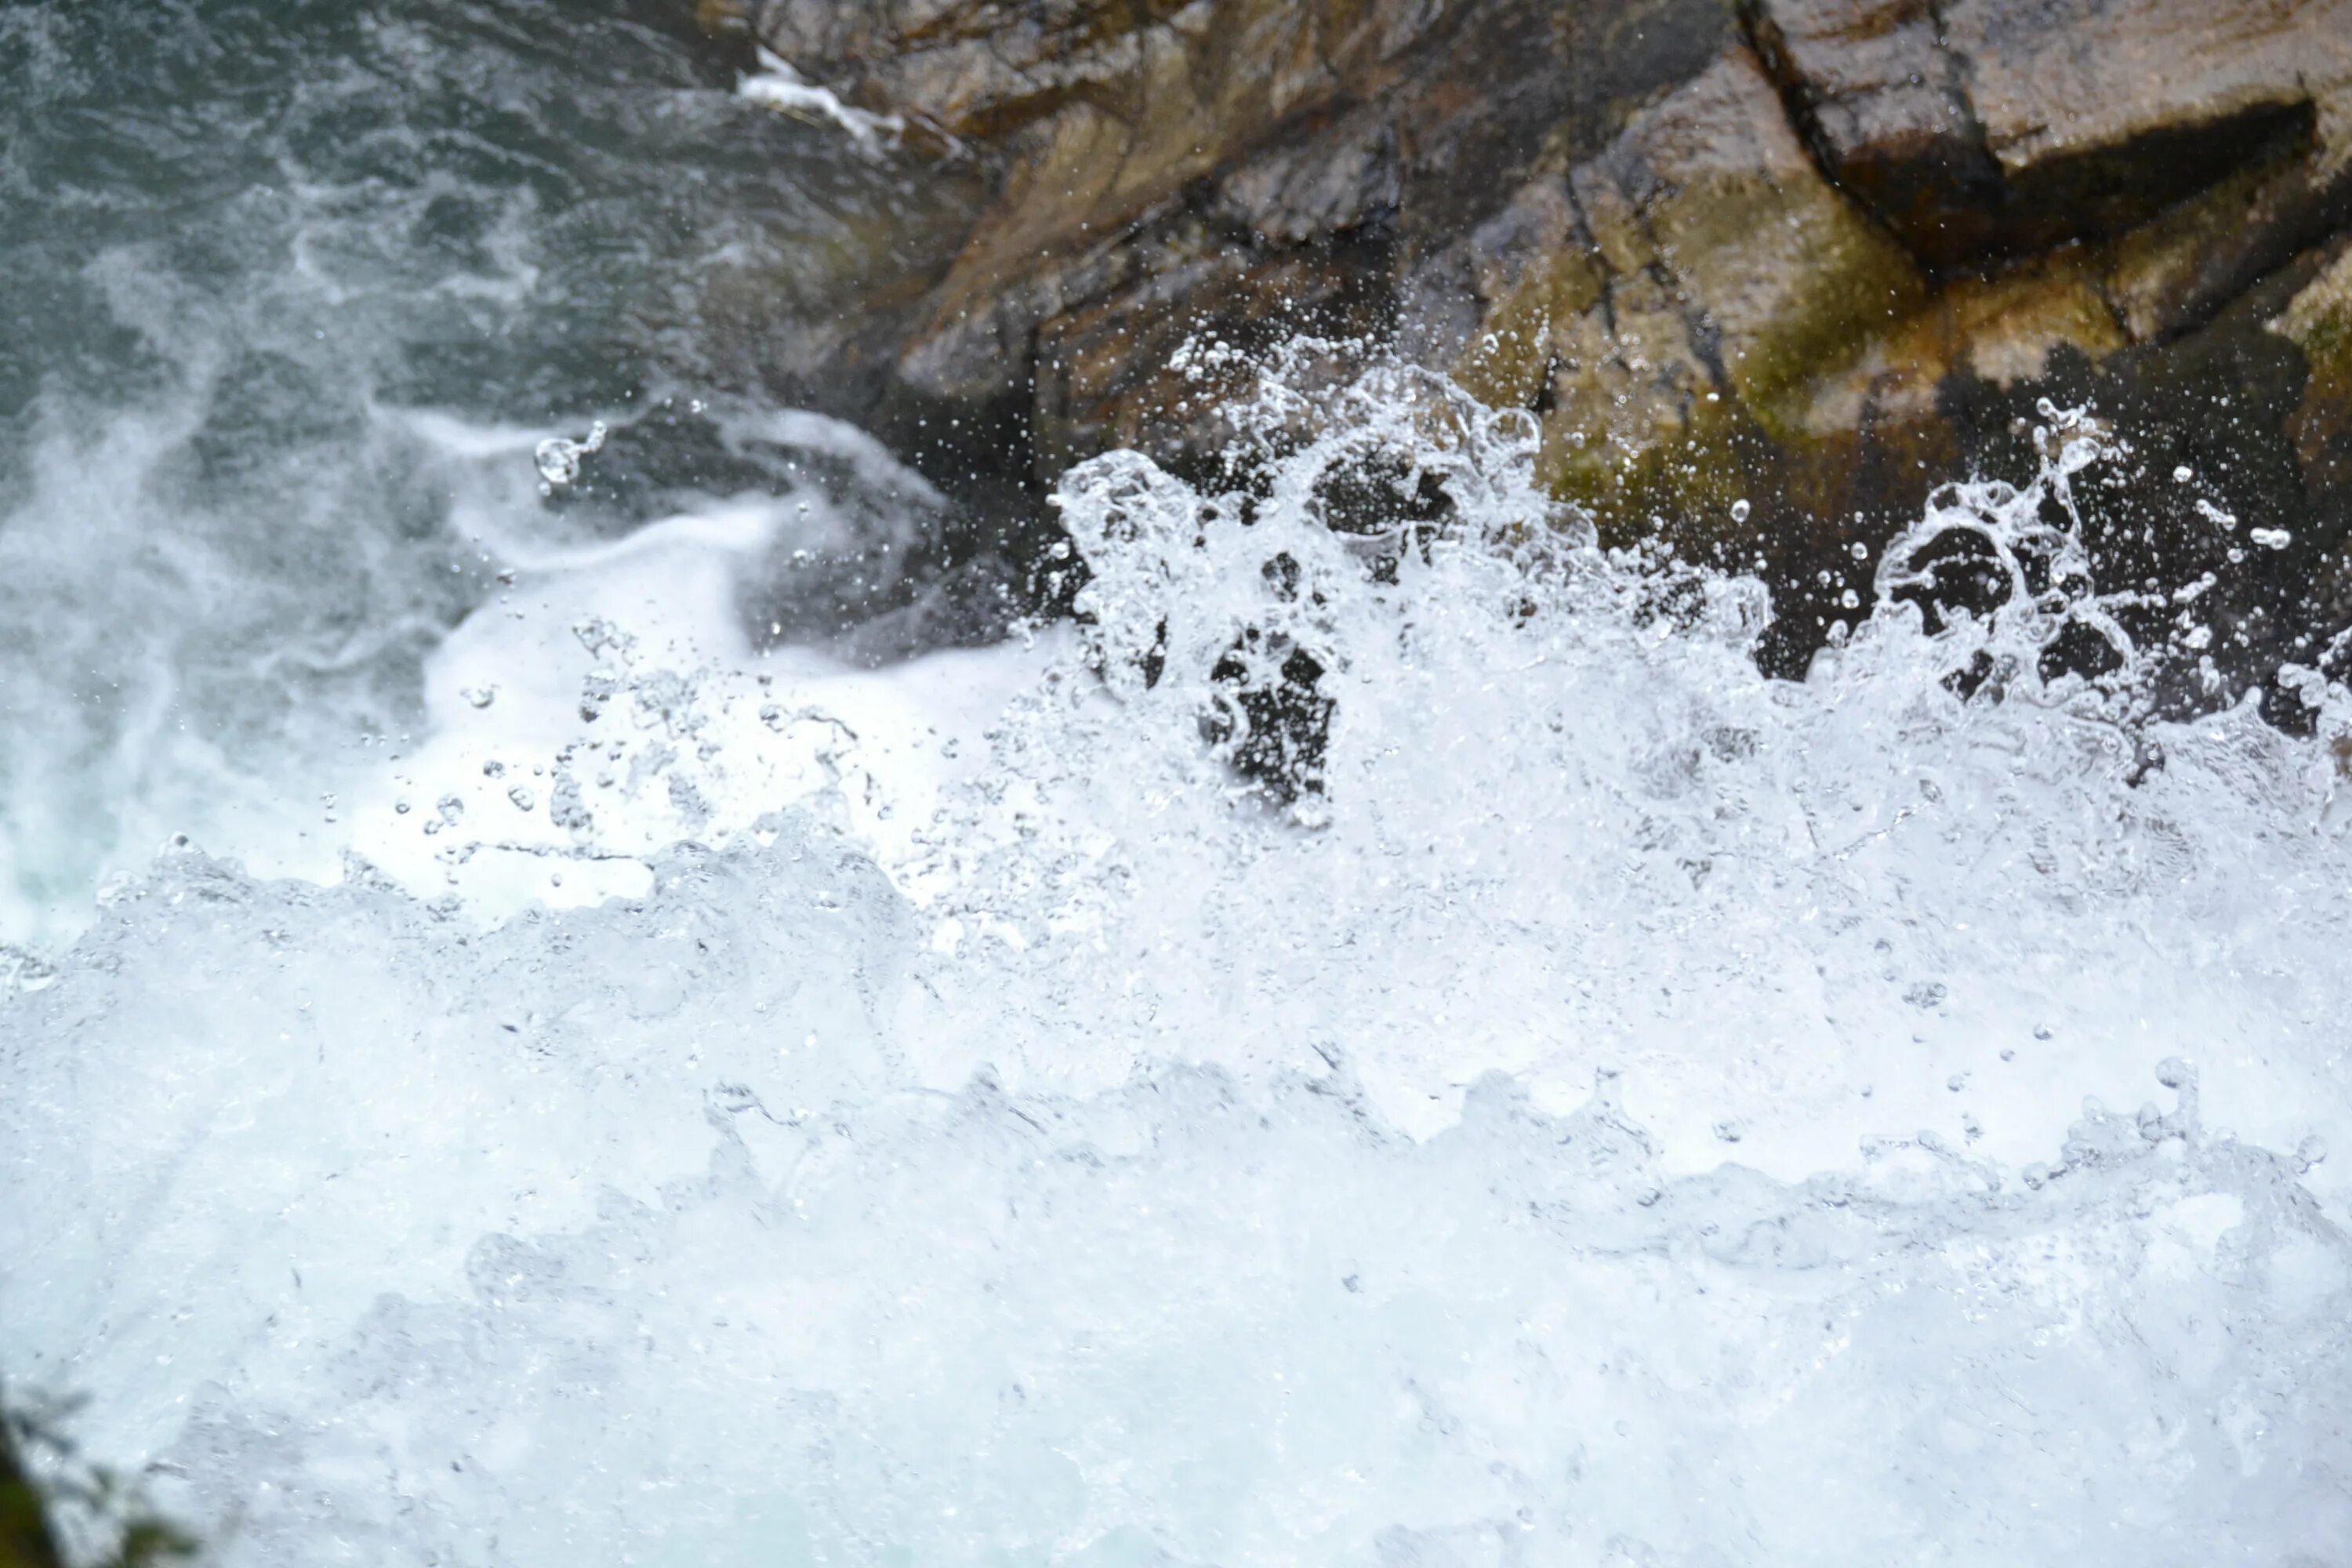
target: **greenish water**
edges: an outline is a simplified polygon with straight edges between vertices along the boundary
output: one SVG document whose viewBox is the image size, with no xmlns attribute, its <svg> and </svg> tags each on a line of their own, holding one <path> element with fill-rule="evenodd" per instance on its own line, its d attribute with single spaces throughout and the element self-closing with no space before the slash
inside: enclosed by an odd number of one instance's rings
<svg viewBox="0 0 2352 1568">
<path fill-rule="evenodd" d="M 860 281 L 888 271 L 893 239 L 940 206 L 940 182 L 737 97 L 748 47 L 708 40 L 667 0 L 43 0 L 0 8 L 0 941 L 53 940 L 80 924 L 101 876 L 142 862 L 166 833 L 318 810 L 352 744 L 415 725 L 421 658 L 496 585 L 482 531 L 551 542 L 608 538 L 718 496 L 784 493 L 803 454 L 730 433 L 790 394 L 784 321 L 822 327 L 847 263 Z M 835 568 L 765 596 L 760 613 L 788 635 L 825 638 L 906 604 L 970 549 L 908 535 L 883 496 L 869 537 L 832 542 Z M 500 430 L 582 431 L 596 417 L 616 431 L 583 485 L 549 504 L 505 483 L 521 459 L 489 462 L 470 449 Z M 915 628 L 878 638 L 884 651 L 964 632 Z"/>
</svg>

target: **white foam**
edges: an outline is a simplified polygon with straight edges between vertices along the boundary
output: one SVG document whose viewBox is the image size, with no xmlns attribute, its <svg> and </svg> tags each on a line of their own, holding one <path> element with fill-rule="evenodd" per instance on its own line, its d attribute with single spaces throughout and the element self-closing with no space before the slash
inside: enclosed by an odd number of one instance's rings
<svg viewBox="0 0 2352 1568">
<path fill-rule="evenodd" d="M 425 897 L 453 896 L 478 920 L 501 919 L 530 906 L 572 907 L 646 892 L 654 858 L 681 840 L 725 846 L 789 806 L 826 813 L 889 864 L 907 864 L 946 786 L 986 757 L 985 731 L 1014 692 L 1029 685 L 1060 644 L 1052 635 L 994 649 L 937 653 L 887 672 L 856 667 L 815 648 L 755 646 L 743 626 L 745 592 L 777 563 L 855 545 L 861 523 L 814 486 L 782 496 L 747 495 L 652 521 L 615 539 L 563 542 L 521 526 L 530 512 L 491 489 L 457 513 L 453 525 L 500 567 L 501 593 L 456 628 L 425 664 L 425 731 L 352 794 L 348 846 L 372 869 Z M 730 425 L 730 443 L 767 442 L 838 458 L 857 482 L 919 505 L 940 505 L 939 494 L 861 430 L 819 416 L 780 410 Z M 513 458 L 537 449 L 540 432 L 486 432 L 425 421 L 452 451 L 504 463 L 509 486 L 521 484 Z"/>
<path fill-rule="evenodd" d="M 847 132 L 858 145 L 872 148 L 904 132 L 903 117 L 878 115 L 846 105 L 829 89 L 807 83 L 787 61 L 762 47 L 757 53 L 761 69 L 741 79 L 737 90 L 743 99 L 795 118 L 830 123 Z"/>
<path fill-rule="evenodd" d="M 1911 610 L 1859 627 L 1797 686 L 1756 674 L 1757 586 L 1609 557 L 1533 487 L 1530 433 L 1423 377 L 1389 373 L 1332 397 L 1333 434 L 1280 460 L 1249 515 L 1123 453 L 1071 475 L 1063 509 L 1093 575 L 1076 634 L 876 674 L 751 649 L 734 613 L 746 575 L 824 517 L 789 500 L 674 520 L 621 545 L 548 545 L 436 656 L 432 735 L 358 812 L 369 857 L 441 905 L 369 875 L 321 889 L 176 855 L 123 894 L 48 984 L 5 1005 L 0 1292 L 12 1373 L 87 1389 L 100 1454 L 140 1463 L 241 1563 L 470 1561 L 1727 1563 L 2325 1562 L 2352 1532 L 2343 1173 L 2352 1098 L 2336 1023 L 2351 1006 L 2352 861 L 2330 750 L 2352 700 L 2315 676 L 2320 737 L 2282 737 L 2242 710 L 2168 724 L 2029 657 L 2080 603 L 1926 631 Z M 1231 658 L 1270 676 L 1304 650 L 1339 702 L 1313 788 L 1284 805 L 1239 774 Z M 1955 488 L 1879 568 L 1893 587 L 1935 535 L 1969 529 L 2010 562 L 2095 450 L 2062 438 L 2035 492 Z M 1345 538 L 1321 525 L 1328 476 L 1361 465 L 1454 498 L 1452 522 Z M 634 865 L 643 891 L 553 910 L 536 875 Z M 483 849 L 452 866 L 417 820 L 446 786 Z M 568 768 L 590 821 L 547 832 L 552 780 Z M 2001 683 L 1966 701 L 1944 679 L 1982 652 Z M 607 799 L 580 737 L 624 736 Z"/>
</svg>

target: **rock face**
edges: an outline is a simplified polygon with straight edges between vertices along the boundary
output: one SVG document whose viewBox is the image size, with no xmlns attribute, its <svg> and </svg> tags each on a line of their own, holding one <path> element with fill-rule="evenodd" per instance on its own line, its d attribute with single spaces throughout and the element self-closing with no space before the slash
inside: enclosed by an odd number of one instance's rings
<svg viewBox="0 0 2352 1568">
<path fill-rule="evenodd" d="M 856 103 L 910 118 L 941 149 L 986 171 L 972 223 L 913 285 L 891 333 L 816 380 L 862 389 L 856 413 L 948 464 L 1012 451 L 1038 481 L 1110 445 L 1136 445 L 1176 465 L 1207 461 L 1222 441 L 1213 393 L 1168 372 L 1171 353 L 1194 333 L 1255 348 L 1303 330 L 1381 342 L 1543 422 L 1549 481 L 1622 539 L 1652 529 L 1793 583 L 1771 658 L 1796 666 L 1839 614 L 1845 582 L 1808 570 L 1916 514 L 1930 480 L 2017 465 L 2037 399 L 2093 403 L 2158 475 L 2189 468 L 2194 484 L 2137 487 L 2095 523 L 2121 567 L 2144 551 L 2226 559 L 2210 511 L 2272 518 L 2296 539 L 2223 584 L 2232 637 L 2251 647 L 2352 606 L 2330 560 L 2352 517 L 2352 311 L 2339 237 L 2352 222 L 2352 0 L 764 0 L 749 17 L 762 43 Z"/>
</svg>

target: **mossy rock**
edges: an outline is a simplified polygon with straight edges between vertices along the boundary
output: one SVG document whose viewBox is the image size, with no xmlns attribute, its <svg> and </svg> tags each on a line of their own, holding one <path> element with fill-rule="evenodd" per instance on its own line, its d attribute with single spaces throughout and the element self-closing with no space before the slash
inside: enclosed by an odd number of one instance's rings
<svg viewBox="0 0 2352 1568">
<path fill-rule="evenodd" d="M 2352 482 L 2352 248 L 2347 248 L 2293 299 L 2271 329 L 2295 344 L 2309 365 L 2309 377 L 2303 398 L 2287 426 L 2304 469 L 2306 487 L 2315 495 Z"/>
</svg>

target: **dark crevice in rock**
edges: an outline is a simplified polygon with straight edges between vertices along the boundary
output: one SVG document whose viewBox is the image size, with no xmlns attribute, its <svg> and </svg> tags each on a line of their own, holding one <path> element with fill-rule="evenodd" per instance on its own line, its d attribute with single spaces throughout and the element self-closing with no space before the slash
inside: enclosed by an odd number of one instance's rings
<svg viewBox="0 0 2352 1568">
<path fill-rule="evenodd" d="M 1827 139 L 1820 116 L 1817 91 L 1795 62 L 1786 34 L 1760 0 L 1741 0 L 1738 15 L 1744 36 L 1780 98 L 1788 121 L 1824 180 L 1843 191 L 1838 152 Z"/>
<path fill-rule="evenodd" d="M 2314 143 L 2315 111 L 2308 100 L 2260 103 L 2202 123 L 2151 128 L 2120 146 L 2095 148 L 2048 159 L 2005 183 L 2005 195 L 1992 231 L 1993 243 L 2004 255 L 2044 249 L 2070 241 L 2106 239 L 2133 228 L 2242 168 L 2308 153 Z"/>
</svg>

